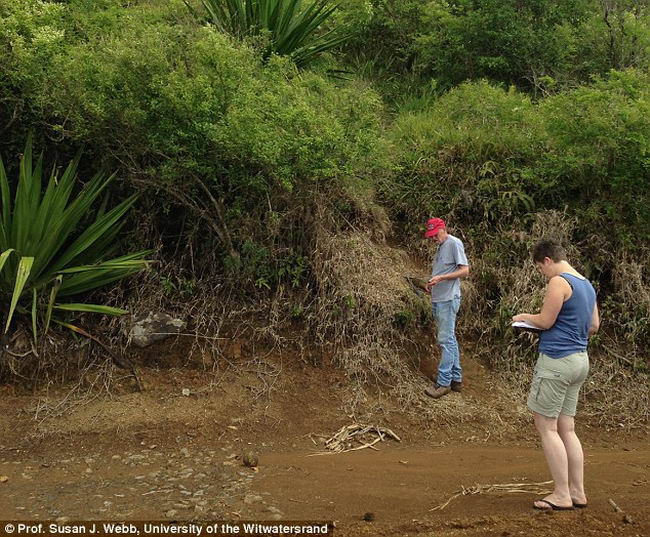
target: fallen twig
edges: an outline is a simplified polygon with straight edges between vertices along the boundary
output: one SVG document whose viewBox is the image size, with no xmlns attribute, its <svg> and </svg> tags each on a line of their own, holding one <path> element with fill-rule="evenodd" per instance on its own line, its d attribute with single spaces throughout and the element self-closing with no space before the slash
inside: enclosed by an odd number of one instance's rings
<svg viewBox="0 0 650 537">
<path fill-rule="evenodd" d="M 608 501 L 613 508 L 615 512 L 623 512 L 621 508 L 611 499 L 608 500 Z"/>
<path fill-rule="evenodd" d="M 388 438 L 392 438 L 400 443 L 401 438 L 390 429 L 377 426 L 369 426 L 357 424 L 352 424 L 341 428 L 340 430 L 325 442 L 325 446 L 329 451 L 315 453 L 310 456 L 349 452 L 369 448 L 376 450 L 375 444 Z M 377 436 L 372 440 L 366 438 L 371 434 Z M 358 442 L 361 444 L 354 447 L 354 442 Z"/>
<path fill-rule="evenodd" d="M 477 484 L 468 488 L 462 486 L 460 490 L 455 492 L 446 502 L 429 510 L 432 511 L 441 510 L 446 507 L 455 499 L 461 496 L 472 495 L 495 492 L 508 493 L 522 493 L 540 495 L 548 494 L 551 490 L 541 488 L 552 483 L 552 481 L 545 481 L 547 482 L 529 483 L 490 484 L 486 485 Z"/>
</svg>

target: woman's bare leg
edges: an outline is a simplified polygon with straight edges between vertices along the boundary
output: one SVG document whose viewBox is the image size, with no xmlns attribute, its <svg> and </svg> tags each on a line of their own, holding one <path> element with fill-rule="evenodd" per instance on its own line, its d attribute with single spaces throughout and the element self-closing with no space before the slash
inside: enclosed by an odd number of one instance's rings
<svg viewBox="0 0 650 537">
<path fill-rule="evenodd" d="M 560 507 L 569 507 L 573 505 L 569 488 L 568 461 L 568 457 L 564 442 L 558 432 L 558 418 L 550 418 L 534 412 L 534 419 L 536 428 L 540 436 L 545 457 L 554 482 L 554 491 L 544 499 Z M 535 502 L 536 506 L 543 509 L 550 507 L 542 502 Z"/>
<path fill-rule="evenodd" d="M 564 445 L 567 456 L 568 468 L 568 481 L 570 494 L 573 501 L 580 504 L 586 504 L 587 500 L 584 489 L 584 455 L 581 443 L 575 432 L 574 419 L 572 416 L 568 416 L 561 414 L 558 419 L 557 426 L 559 435 Z"/>
</svg>

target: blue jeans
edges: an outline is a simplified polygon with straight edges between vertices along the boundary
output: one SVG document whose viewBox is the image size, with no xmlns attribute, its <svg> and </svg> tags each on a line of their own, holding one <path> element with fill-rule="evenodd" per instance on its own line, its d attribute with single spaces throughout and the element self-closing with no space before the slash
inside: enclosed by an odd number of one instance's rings
<svg viewBox="0 0 650 537">
<path fill-rule="evenodd" d="M 441 357 L 439 365 L 437 383 L 441 386 L 449 386 L 452 380 L 458 382 L 462 382 L 462 369 L 460 363 L 460 352 L 455 333 L 456 318 L 459 310 L 461 300 L 459 295 L 448 301 L 438 302 L 433 302 L 432 307 L 433 315 L 435 319 L 437 327 L 437 340 L 441 350 Z"/>
</svg>

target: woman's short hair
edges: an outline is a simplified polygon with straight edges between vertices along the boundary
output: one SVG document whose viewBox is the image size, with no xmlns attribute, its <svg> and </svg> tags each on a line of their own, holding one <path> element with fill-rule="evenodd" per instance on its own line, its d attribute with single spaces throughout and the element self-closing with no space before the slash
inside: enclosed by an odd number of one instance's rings
<svg viewBox="0 0 650 537">
<path fill-rule="evenodd" d="M 541 240 L 533 247 L 532 256 L 534 262 L 542 263 L 545 258 L 549 258 L 556 262 L 567 260 L 566 250 L 563 247 L 559 242 L 552 240 Z"/>
</svg>

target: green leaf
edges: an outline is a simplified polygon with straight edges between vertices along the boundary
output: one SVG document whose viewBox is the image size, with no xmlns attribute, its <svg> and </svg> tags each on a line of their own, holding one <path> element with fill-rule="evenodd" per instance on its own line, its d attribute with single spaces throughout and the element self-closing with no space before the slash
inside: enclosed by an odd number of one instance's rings
<svg viewBox="0 0 650 537">
<path fill-rule="evenodd" d="M 82 303 L 72 303 L 68 304 L 58 304 L 54 305 L 54 309 L 62 311 L 98 313 L 110 315 L 120 315 L 127 314 L 128 310 L 108 306 Z"/>
<path fill-rule="evenodd" d="M 29 276 L 34 261 L 34 257 L 22 257 L 19 262 L 10 308 L 5 327 L 4 333 L 7 333 L 13 316 L 14 311 L 22 293 Z"/>
<path fill-rule="evenodd" d="M 36 288 L 33 288 L 32 305 L 31 313 L 32 321 L 32 333 L 35 345 L 37 344 L 38 331 L 37 330 L 37 302 L 38 298 Z"/>
<path fill-rule="evenodd" d="M 58 275 L 54 280 L 51 290 L 45 317 L 45 322 L 44 333 L 47 333 L 50 324 L 55 300 L 62 283 L 63 277 L 62 275 Z"/>
<path fill-rule="evenodd" d="M 9 228 L 9 220 L 11 212 L 11 200 L 10 189 L 4 166 L 1 157 L 0 160 L 0 201 L 2 204 L 2 219 L 0 223 L 0 239 L 2 242 L 0 245 L 1 250 L 7 247 L 7 241 L 8 239 L 6 233 Z"/>
<path fill-rule="evenodd" d="M 1 272 L 8 258 L 11 253 L 15 252 L 15 250 L 13 249 L 9 249 L 4 251 L 3 252 L 0 256 L 0 272 Z"/>
</svg>

